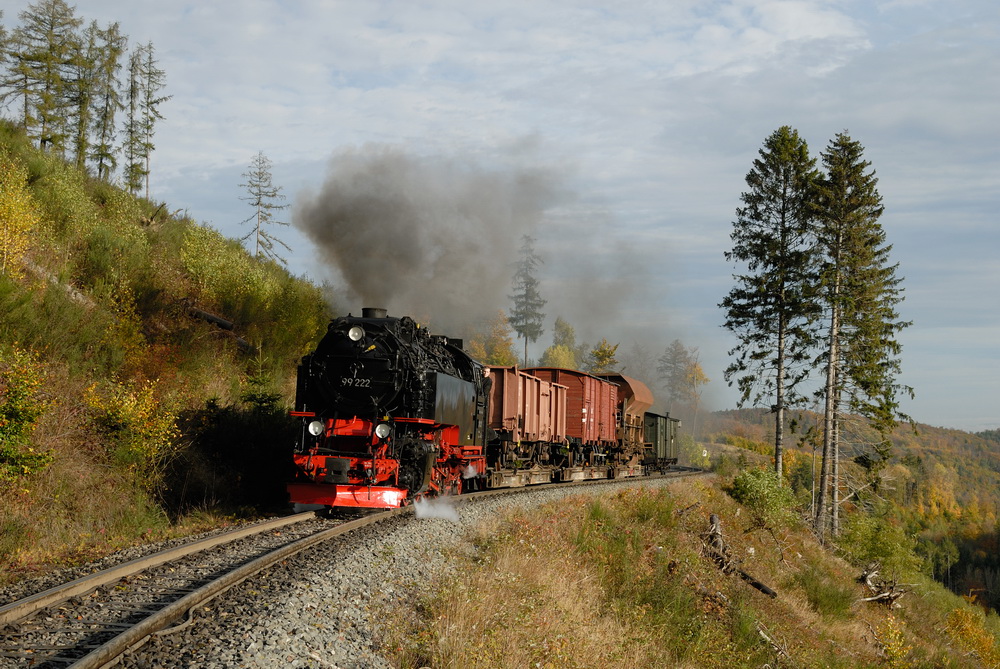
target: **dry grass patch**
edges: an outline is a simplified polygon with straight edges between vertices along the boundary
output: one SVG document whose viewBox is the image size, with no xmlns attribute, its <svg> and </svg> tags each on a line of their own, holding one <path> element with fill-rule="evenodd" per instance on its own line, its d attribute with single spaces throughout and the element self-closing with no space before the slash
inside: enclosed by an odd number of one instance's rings
<svg viewBox="0 0 1000 669">
<path fill-rule="evenodd" d="M 644 634 L 631 626 L 629 621 L 602 605 L 600 578 L 594 567 L 573 554 L 571 547 L 554 529 L 554 521 L 518 516 L 509 519 L 498 532 L 486 532 L 477 539 L 478 556 L 464 566 L 460 575 L 419 609 L 426 626 L 402 630 L 397 641 L 397 661 L 401 667 L 601 667 L 641 667 L 642 654 L 634 643 Z"/>
<path fill-rule="evenodd" d="M 612 667 L 908 667 L 977 667 L 976 659 L 951 644 L 943 629 L 948 614 L 915 593 L 912 613 L 904 609 L 891 618 L 884 607 L 857 601 L 862 594 L 852 567 L 818 545 L 805 527 L 791 527 L 775 535 L 756 530 L 748 512 L 712 484 L 691 480 L 657 492 L 638 488 L 603 497 L 578 497 L 506 518 L 480 532 L 471 555 L 455 555 L 456 571 L 414 610 L 400 610 L 391 628 L 395 664 L 401 668 Z M 768 598 L 734 574 L 724 574 L 701 550 L 709 512 L 722 516 L 727 541 L 744 569 L 779 592 L 777 599 Z M 965 639 L 981 639 L 962 628 Z"/>
<path fill-rule="evenodd" d="M 44 390 L 50 399 L 33 435 L 36 449 L 52 454 L 51 463 L 44 470 L 10 481 L 0 481 L 0 586 L 62 567 L 77 565 L 109 554 L 125 547 L 196 533 L 232 523 L 232 518 L 211 512 L 196 512 L 173 522 L 134 473 L 111 465 L 107 446 L 88 431 L 84 405 L 73 399 L 83 396 L 82 382 L 70 378 L 65 368 L 49 367 Z"/>
</svg>

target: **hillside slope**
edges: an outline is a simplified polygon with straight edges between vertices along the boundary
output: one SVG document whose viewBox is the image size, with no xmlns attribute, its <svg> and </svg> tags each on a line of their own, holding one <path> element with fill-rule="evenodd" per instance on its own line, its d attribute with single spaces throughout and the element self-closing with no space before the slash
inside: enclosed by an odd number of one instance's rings
<svg viewBox="0 0 1000 669">
<path fill-rule="evenodd" d="M 799 516 L 770 517 L 762 526 L 760 501 L 734 499 L 734 478 L 688 479 L 657 490 L 636 488 L 598 497 L 582 494 L 528 512 L 520 511 L 499 519 L 449 556 L 457 569 L 438 581 L 424 599 L 391 615 L 388 648 L 399 667 L 600 667 L 604 668 L 663 667 L 1000 667 L 1000 653 L 995 642 L 999 622 L 928 578 L 909 573 L 905 593 L 892 608 L 868 599 L 873 593 L 857 580 L 864 568 L 858 557 L 820 545 Z M 721 533 L 712 536 L 712 517 Z M 767 587 L 774 597 L 752 583 Z"/>
<path fill-rule="evenodd" d="M 170 205 L 145 201 L 69 166 L 60 157 L 37 151 L 16 127 L 0 121 L 0 389 L 0 565 L 5 575 L 77 558 L 170 530 L 171 520 L 195 510 L 223 510 L 278 497 L 281 483 L 272 474 L 288 459 L 274 447 L 287 427 L 282 404 L 292 391 L 295 364 L 323 332 L 331 314 L 319 288 L 275 264 L 250 257 L 240 244 L 173 211 Z"/>
</svg>

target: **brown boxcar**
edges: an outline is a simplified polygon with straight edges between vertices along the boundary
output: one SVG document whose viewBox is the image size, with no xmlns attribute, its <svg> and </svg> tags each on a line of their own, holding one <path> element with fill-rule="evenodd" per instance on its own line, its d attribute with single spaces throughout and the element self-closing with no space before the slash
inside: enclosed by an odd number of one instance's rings
<svg viewBox="0 0 1000 669">
<path fill-rule="evenodd" d="M 566 386 L 566 436 L 573 442 L 591 446 L 602 446 L 613 445 L 616 441 L 616 413 L 618 401 L 617 385 L 584 372 L 559 368 L 539 367 L 522 370 L 528 374 L 553 383 Z"/>
<path fill-rule="evenodd" d="M 490 408 L 488 422 L 489 427 L 498 432 L 510 432 L 512 441 L 545 442 L 564 442 L 566 435 L 566 386 L 524 372 L 514 367 L 491 366 L 492 387 L 490 391 Z"/>
<path fill-rule="evenodd" d="M 607 374 L 600 377 L 618 385 L 619 408 L 620 416 L 618 430 L 618 437 L 622 443 L 623 451 L 627 454 L 644 454 L 645 448 L 644 423 L 644 415 L 654 402 L 653 394 L 645 383 L 634 378 L 619 374 Z"/>
</svg>

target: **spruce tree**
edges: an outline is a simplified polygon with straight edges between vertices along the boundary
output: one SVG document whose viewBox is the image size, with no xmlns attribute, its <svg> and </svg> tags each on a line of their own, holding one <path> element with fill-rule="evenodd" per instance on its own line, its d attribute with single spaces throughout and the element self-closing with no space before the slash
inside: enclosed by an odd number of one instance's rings
<svg viewBox="0 0 1000 669">
<path fill-rule="evenodd" d="M 74 9 L 61 0 L 40 0 L 18 15 L 23 24 L 15 30 L 8 53 L 11 61 L 10 73 L 4 83 L 8 95 L 16 95 L 22 98 L 22 123 L 29 136 L 37 140 L 40 148 L 63 153 L 66 147 L 72 103 L 71 88 L 73 68 L 79 49 L 80 36 L 77 31 L 83 21 L 75 16 Z"/>
<path fill-rule="evenodd" d="M 863 146 L 840 132 L 821 155 L 826 175 L 819 180 L 815 200 L 819 246 L 822 252 L 821 285 L 827 320 L 822 360 L 827 376 L 822 394 L 824 398 L 824 439 L 816 522 L 818 531 L 839 533 L 839 458 L 844 436 L 842 416 L 845 411 L 863 416 L 881 437 L 871 458 L 883 462 L 888 458 L 888 435 L 899 421 L 907 418 L 900 410 L 899 395 L 913 391 L 895 380 L 900 370 L 898 332 L 911 324 L 900 320 L 896 307 L 902 300 L 901 279 L 896 276 L 897 264 L 888 264 L 891 247 L 879 222 L 884 210 L 874 171 L 869 171 L 871 163 L 863 159 Z"/>
<path fill-rule="evenodd" d="M 152 141 L 155 130 L 156 122 L 164 118 L 159 110 L 160 105 L 173 97 L 158 95 L 165 86 L 165 71 L 159 69 L 152 42 L 148 42 L 145 46 L 142 73 L 143 77 L 142 98 L 142 122 L 141 127 L 143 139 L 145 196 L 148 200 L 150 193 L 151 156 L 155 146 Z"/>
<path fill-rule="evenodd" d="M 152 140 L 155 133 L 156 122 L 163 119 L 158 107 L 173 96 L 158 95 L 165 86 L 165 72 L 159 68 L 152 42 L 136 46 L 129 58 L 129 77 L 127 87 L 127 110 L 125 148 L 125 185 L 131 191 L 137 194 L 145 187 L 145 197 L 149 199 L 150 171 L 151 156 L 155 146 Z"/>
<path fill-rule="evenodd" d="M 140 191 L 143 181 L 143 151 L 141 119 L 142 79 L 141 73 L 142 65 L 142 45 L 132 49 L 128 61 L 128 75 L 125 87 L 126 93 L 124 135 L 123 147 L 124 159 L 123 181 L 126 189 L 135 195 Z"/>
<path fill-rule="evenodd" d="M 290 251 L 290 247 L 266 229 L 266 225 L 280 225 L 289 226 L 287 222 L 275 220 L 275 212 L 289 206 L 277 203 L 285 198 L 281 193 L 281 188 L 272 184 L 271 162 L 262 151 L 253 157 L 247 172 L 242 175 L 247 181 L 240 186 L 246 189 L 249 195 L 241 199 L 248 201 L 254 210 L 253 214 L 241 223 L 252 223 L 252 229 L 241 241 L 254 237 L 254 256 L 258 257 L 263 254 L 268 259 L 285 264 L 285 259 L 275 250 L 275 243 Z"/>
<path fill-rule="evenodd" d="M 737 358 L 723 373 L 730 386 L 735 382 L 740 391 L 739 405 L 765 403 L 775 415 L 774 467 L 780 477 L 783 473 L 784 426 L 786 408 L 804 400 L 797 387 L 807 376 L 817 305 L 812 288 L 815 281 L 815 253 L 811 234 L 812 216 L 811 199 L 817 172 L 805 141 L 790 126 L 782 126 L 767 138 L 746 179 L 748 190 L 741 195 L 742 206 L 737 209 L 731 237 L 734 247 L 725 254 L 727 260 L 746 265 L 745 273 L 733 275 L 737 283 L 720 305 L 726 312 L 725 327 L 738 336 L 738 343 L 729 353 Z"/>
<path fill-rule="evenodd" d="M 535 253 L 533 244 L 535 240 L 527 235 L 523 235 L 520 256 L 512 282 L 514 293 L 508 297 L 513 301 L 513 307 L 508 317 L 510 325 L 519 337 L 524 337 L 524 365 L 527 366 L 527 349 L 529 340 L 534 343 L 543 332 L 542 326 L 544 314 L 541 310 L 547 302 L 542 299 L 538 289 L 539 282 L 535 276 L 536 268 L 542 261 Z"/>
<path fill-rule="evenodd" d="M 675 339 L 670 345 L 665 348 L 664 352 L 658 359 L 657 371 L 663 388 L 665 392 L 664 396 L 668 407 L 668 412 L 674 412 L 674 402 L 684 402 L 687 397 L 686 387 L 688 370 L 692 362 L 695 349 L 688 349 L 679 339 Z"/>
<path fill-rule="evenodd" d="M 92 120 L 93 103 L 102 45 L 99 44 L 99 29 L 93 21 L 84 32 L 81 39 L 77 42 L 72 64 L 72 75 L 68 89 L 68 100 L 71 106 L 70 119 L 71 135 L 74 159 L 78 169 L 84 170 L 89 151 Z"/>
<path fill-rule="evenodd" d="M 91 136 L 93 140 L 89 147 L 88 159 L 95 164 L 98 177 L 108 181 L 117 166 L 116 135 L 116 116 L 123 108 L 118 77 L 121 69 L 121 60 L 126 48 L 127 38 L 121 34 L 118 22 L 112 24 L 102 30 L 98 29 L 95 35 L 97 47 L 92 94 L 92 115 Z"/>
</svg>

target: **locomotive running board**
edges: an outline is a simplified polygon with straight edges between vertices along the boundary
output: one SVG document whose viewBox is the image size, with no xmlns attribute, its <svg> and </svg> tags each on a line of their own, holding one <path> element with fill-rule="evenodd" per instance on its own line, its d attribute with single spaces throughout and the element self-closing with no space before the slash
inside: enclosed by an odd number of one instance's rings
<svg viewBox="0 0 1000 669">
<path fill-rule="evenodd" d="M 289 483 L 286 488 L 292 499 L 299 503 L 308 504 L 318 504 L 326 506 L 339 506 L 369 508 L 395 508 L 402 506 L 407 495 L 407 491 L 403 489 L 387 487 L 301 483 Z"/>
</svg>

